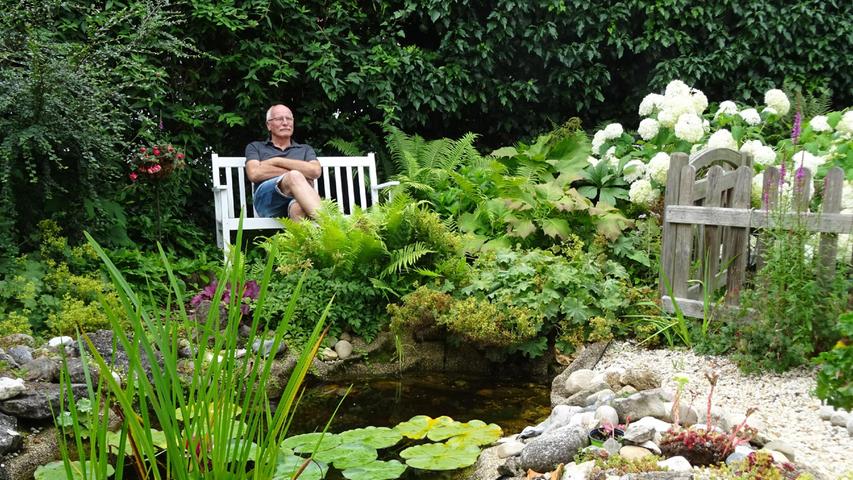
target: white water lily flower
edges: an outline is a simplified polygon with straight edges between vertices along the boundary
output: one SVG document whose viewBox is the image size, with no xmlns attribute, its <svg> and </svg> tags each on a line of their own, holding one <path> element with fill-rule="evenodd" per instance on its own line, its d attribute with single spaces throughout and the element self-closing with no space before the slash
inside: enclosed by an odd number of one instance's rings
<svg viewBox="0 0 853 480">
<path fill-rule="evenodd" d="M 737 150 L 737 143 L 732 134 L 728 129 L 723 128 L 713 133 L 707 141 L 708 148 L 727 148 Z"/>
<path fill-rule="evenodd" d="M 615 139 L 620 137 L 624 131 L 622 125 L 618 123 L 611 123 L 606 126 L 604 130 L 604 134 L 606 139 L 610 140 L 611 139 Z"/>
<path fill-rule="evenodd" d="M 853 110 L 848 110 L 850 111 L 845 112 L 840 120 L 836 126 L 836 130 L 841 133 L 849 135 L 853 134 Z"/>
<path fill-rule="evenodd" d="M 641 121 L 638 128 L 638 132 L 642 139 L 647 141 L 652 139 L 658 134 L 660 126 L 659 122 L 657 120 L 650 118 L 646 118 Z"/>
<path fill-rule="evenodd" d="M 775 111 L 780 115 L 784 116 L 790 111 L 790 102 L 784 91 L 777 89 L 771 89 L 766 92 L 764 98 L 764 103 Z"/>
<path fill-rule="evenodd" d="M 768 166 L 776 163 L 776 154 L 772 147 L 763 145 L 763 143 L 759 140 L 748 140 L 741 146 L 740 151 L 751 154 L 755 163 L 759 165 Z"/>
<path fill-rule="evenodd" d="M 638 112 L 642 116 L 648 116 L 652 114 L 655 110 L 659 110 L 663 103 L 664 98 L 661 94 L 652 93 L 645 96 L 643 100 L 641 101 Z"/>
<path fill-rule="evenodd" d="M 646 164 L 642 160 L 638 159 L 633 159 L 626 163 L 623 169 L 623 177 L 626 182 L 632 183 L 642 178 L 645 172 L 646 168 Z"/>
<path fill-rule="evenodd" d="M 738 109 L 736 104 L 732 101 L 722 101 L 719 105 L 717 112 L 715 114 L 715 118 L 722 114 L 730 115 L 734 115 L 738 113 Z"/>
<path fill-rule="evenodd" d="M 701 90 L 695 89 L 691 89 L 691 98 L 694 108 L 695 113 L 700 114 L 704 112 L 708 105 L 708 99 Z"/>
<path fill-rule="evenodd" d="M 750 108 L 740 111 L 738 114 L 747 124 L 752 125 L 758 125 L 761 121 L 760 115 L 755 108 Z"/>
<path fill-rule="evenodd" d="M 659 152 L 651 158 L 646 168 L 645 177 L 660 184 L 665 184 L 670 163 L 670 156 L 665 152 Z"/>
<path fill-rule="evenodd" d="M 628 194 L 629 200 L 633 203 L 646 206 L 649 206 L 655 202 L 660 197 L 660 193 L 658 190 L 653 188 L 652 184 L 647 179 L 639 179 L 631 184 Z"/>
<path fill-rule="evenodd" d="M 690 87 L 680 80 L 673 80 L 666 86 L 665 93 L 665 97 L 690 96 Z"/>
<path fill-rule="evenodd" d="M 827 117 L 823 115 L 819 115 L 812 118 L 809 122 L 810 126 L 814 132 L 827 132 L 832 131 L 832 127 L 828 123 Z"/>
<path fill-rule="evenodd" d="M 704 133 L 703 121 L 699 116 L 693 113 L 685 113 L 680 115 L 674 129 L 676 137 L 677 137 L 688 142 L 695 143 L 702 139 Z"/>
</svg>

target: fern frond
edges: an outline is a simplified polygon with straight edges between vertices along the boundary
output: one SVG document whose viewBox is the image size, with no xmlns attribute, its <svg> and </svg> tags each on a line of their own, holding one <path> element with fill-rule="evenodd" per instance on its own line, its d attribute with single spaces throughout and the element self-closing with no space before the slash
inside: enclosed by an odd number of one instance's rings
<svg viewBox="0 0 853 480">
<path fill-rule="evenodd" d="M 424 256 L 430 253 L 435 253 L 422 242 L 415 242 L 397 250 L 391 252 L 389 264 L 382 272 L 382 277 L 389 275 L 406 271 L 415 264 L 420 259 Z"/>
<path fill-rule="evenodd" d="M 420 156 L 419 163 L 425 168 L 432 170 L 439 168 L 450 147 L 450 140 L 443 138 L 441 139 L 433 140 L 425 144 Z"/>
<path fill-rule="evenodd" d="M 446 155 L 439 168 L 449 171 L 456 171 L 462 165 L 472 164 L 479 159 L 480 155 L 473 144 L 479 136 L 469 131 L 461 138 L 455 141 L 451 141 Z"/>
<path fill-rule="evenodd" d="M 336 137 L 325 143 L 339 151 L 342 155 L 347 156 L 359 156 L 363 155 L 361 148 L 353 142 L 344 140 L 340 138 Z"/>
<path fill-rule="evenodd" d="M 393 160 L 397 165 L 400 173 L 411 177 L 415 171 L 422 167 L 418 161 L 419 153 L 423 145 L 424 141 L 420 136 L 410 136 L 393 126 L 386 126 L 386 144 Z"/>
</svg>

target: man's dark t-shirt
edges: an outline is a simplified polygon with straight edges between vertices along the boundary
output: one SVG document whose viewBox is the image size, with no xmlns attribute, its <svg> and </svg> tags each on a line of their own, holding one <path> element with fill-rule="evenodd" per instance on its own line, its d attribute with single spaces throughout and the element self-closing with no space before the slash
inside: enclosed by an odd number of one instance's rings
<svg viewBox="0 0 853 480">
<path fill-rule="evenodd" d="M 316 154 L 313 148 L 306 144 L 301 144 L 291 141 L 291 145 L 283 149 L 276 147 L 270 139 L 263 141 L 254 141 L 247 145 L 245 152 L 246 162 L 253 160 L 263 161 L 275 157 L 282 157 L 290 159 L 309 161 L 317 160 Z"/>
</svg>

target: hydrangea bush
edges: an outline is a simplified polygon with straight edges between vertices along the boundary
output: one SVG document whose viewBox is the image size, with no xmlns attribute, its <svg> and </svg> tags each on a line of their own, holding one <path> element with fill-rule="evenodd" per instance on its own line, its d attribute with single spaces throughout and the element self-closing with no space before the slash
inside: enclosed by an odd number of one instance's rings
<svg viewBox="0 0 853 480">
<path fill-rule="evenodd" d="M 702 91 L 691 87 L 679 80 L 673 80 L 667 86 L 663 94 L 651 93 L 645 96 L 637 109 L 641 119 L 635 133 L 614 122 L 593 134 L 592 155 L 588 158 L 591 168 L 602 168 L 600 164 L 603 160 L 612 174 L 621 176 L 628 185 L 628 198 L 631 203 L 647 208 L 659 203 L 663 194 L 671 152 L 683 152 L 693 155 L 705 149 L 723 147 L 750 153 L 754 159 L 756 195 L 760 192 L 763 172 L 767 167 L 785 165 L 789 173 L 801 167 L 811 170 L 819 180 L 832 166 L 842 166 L 846 175 L 843 208 L 847 212 L 853 212 L 853 108 L 802 119 L 797 108 L 785 92 L 778 89 L 768 90 L 764 96 L 764 105 L 741 105 L 729 100 L 712 105 Z M 792 129 L 798 134 L 792 139 Z"/>
</svg>

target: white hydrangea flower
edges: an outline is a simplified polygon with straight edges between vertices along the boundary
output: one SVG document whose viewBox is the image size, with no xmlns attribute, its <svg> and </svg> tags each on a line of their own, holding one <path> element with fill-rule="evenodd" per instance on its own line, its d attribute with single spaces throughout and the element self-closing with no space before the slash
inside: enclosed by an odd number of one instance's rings
<svg viewBox="0 0 853 480">
<path fill-rule="evenodd" d="M 676 119 L 682 114 L 687 113 L 697 113 L 693 102 L 690 96 L 665 97 L 662 110 L 671 112 Z"/>
<path fill-rule="evenodd" d="M 710 123 L 707 119 L 703 119 L 702 126 L 703 124 L 703 130 L 705 133 L 709 133 L 711 129 Z"/>
<path fill-rule="evenodd" d="M 715 114 L 715 118 L 722 114 L 733 115 L 738 114 L 738 109 L 736 104 L 732 101 L 724 101 L 719 104 L 719 108 Z"/>
<path fill-rule="evenodd" d="M 803 150 L 794 154 L 793 159 L 795 168 L 803 167 L 811 171 L 813 177 L 818 167 L 824 164 L 826 160 L 824 157 L 814 155 L 807 151 Z"/>
<path fill-rule="evenodd" d="M 648 179 L 656 182 L 659 184 L 665 184 L 670 163 L 670 156 L 665 152 L 659 152 L 653 156 L 646 167 L 645 176 Z"/>
<path fill-rule="evenodd" d="M 737 143 L 732 134 L 728 129 L 723 128 L 713 133 L 707 141 L 708 148 L 727 148 L 737 150 Z"/>
<path fill-rule="evenodd" d="M 680 80 L 673 80 L 666 86 L 665 93 L 665 97 L 690 96 L 690 87 Z"/>
<path fill-rule="evenodd" d="M 841 208 L 844 210 L 849 210 L 853 209 L 853 181 L 848 181 L 844 183 L 842 191 L 842 203 Z"/>
<path fill-rule="evenodd" d="M 601 161 L 600 159 L 593 156 L 588 156 L 587 160 L 590 165 L 594 167 L 595 166 Z"/>
<path fill-rule="evenodd" d="M 827 132 L 832 131 L 832 127 L 828 123 L 827 116 L 819 115 L 812 118 L 809 122 L 809 124 L 814 132 Z"/>
<path fill-rule="evenodd" d="M 780 115 L 784 116 L 790 111 L 790 102 L 784 91 L 777 89 L 771 89 L 766 92 L 764 98 L 764 102 L 768 107 L 773 109 Z"/>
<path fill-rule="evenodd" d="M 762 111 L 762 113 L 765 113 L 769 115 L 778 115 L 778 111 L 775 108 L 771 107 L 765 107 Z"/>
<path fill-rule="evenodd" d="M 849 135 L 853 134 L 853 110 L 848 110 L 850 111 L 845 112 L 840 120 L 836 126 L 836 131 L 845 134 Z"/>
<path fill-rule="evenodd" d="M 741 111 L 737 114 L 749 125 L 758 125 L 761 121 L 760 115 L 755 108 L 749 108 Z"/>
<path fill-rule="evenodd" d="M 591 144 L 592 144 L 592 150 L 593 154 L 600 154 L 600 149 L 603 144 L 607 140 L 604 131 L 600 130 L 594 134 Z"/>
<path fill-rule="evenodd" d="M 648 206 L 654 203 L 660 196 L 660 192 L 656 189 L 654 189 L 651 183 L 645 179 L 639 179 L 631 184 L 628 194 L 630 202 L 637 204 Z"/>
<path fill-rule="evenodd" d="M 670 128 L 674 126 L 675 122 L 677 119 L 672 111 L 668 110 L 662 110 L 658 113 L 657 118 L 660 126 L 666 127 Z"/>
<path fill-rule="evenodd" d="M 700 90 L 696 89 L 692 89 L 691 94 L 691 98 L 694 108 L 695 113 L 699 114 L 703 113 L 708 106 L 708 100 L 704 93 Z"/>
<path fill-rule="evenodd" d="M 644 118 L 640 123 L 638 128 L 638 132 L 642 139 L 647 141 L 652 139 L 658 134 L 660 126 L 659 122 L 657 120 L 650 118 Z"/>
<path fill-rule="evenodd" d="M 702 119 L 697 115 L 693 113 L 685 113 L 680 115 L 674 129 L 676 137 L 692 143 L 698 142 L 705 134 Z"/>
<path fill-rule="evenodd" d="M 645 172 L 646 168 L 646 164 L 642 160 L 638 159 L 633 159 L 626 163 L 623 169 L 623 177 L 626 182 L 632 183 L 642 178 Z"/>
<path fill-rule="evenodd" d="M 753 177 L 752 182 L 752 186 L 751 199 L 753 204 L 759 205 L 761 204 L 763 188 L 764 178 L 763 173 L 759 173 Z"/>
<path fill-rule="evenodd" d="M 755 163 L 759 165 L 767 166 L 776 164 L 776 154 L 772 147 L 763 145 L 763 143 L 759 140 L 748 140 L 741 146 L 740 151 L 751 154 Z"/>
<path fill-rule="evenodd" d="M 663 103 L 664 98 L 661 94 L 652 93 L 647 95 L 646 95 L 640 104 L 638 112 L 640 116 L 648 116 L 652 114 L 655 110 L 660 108 Z"/>
<path fill-rule="evenodd" d="M 624 130 L 621 124 L 617 123 L 611 123 L 606 126 L 604 130 L 604 135 L 607 140 L 619 138 L 622 134 Z"/>
<path fill-rule="evenodd" d="M 603 157 L 611 166 L 616 167 L 618 166 L 620 159 L 615 155 L 616 147 L 612 146 L 608 148 Z"/>
</svg>

